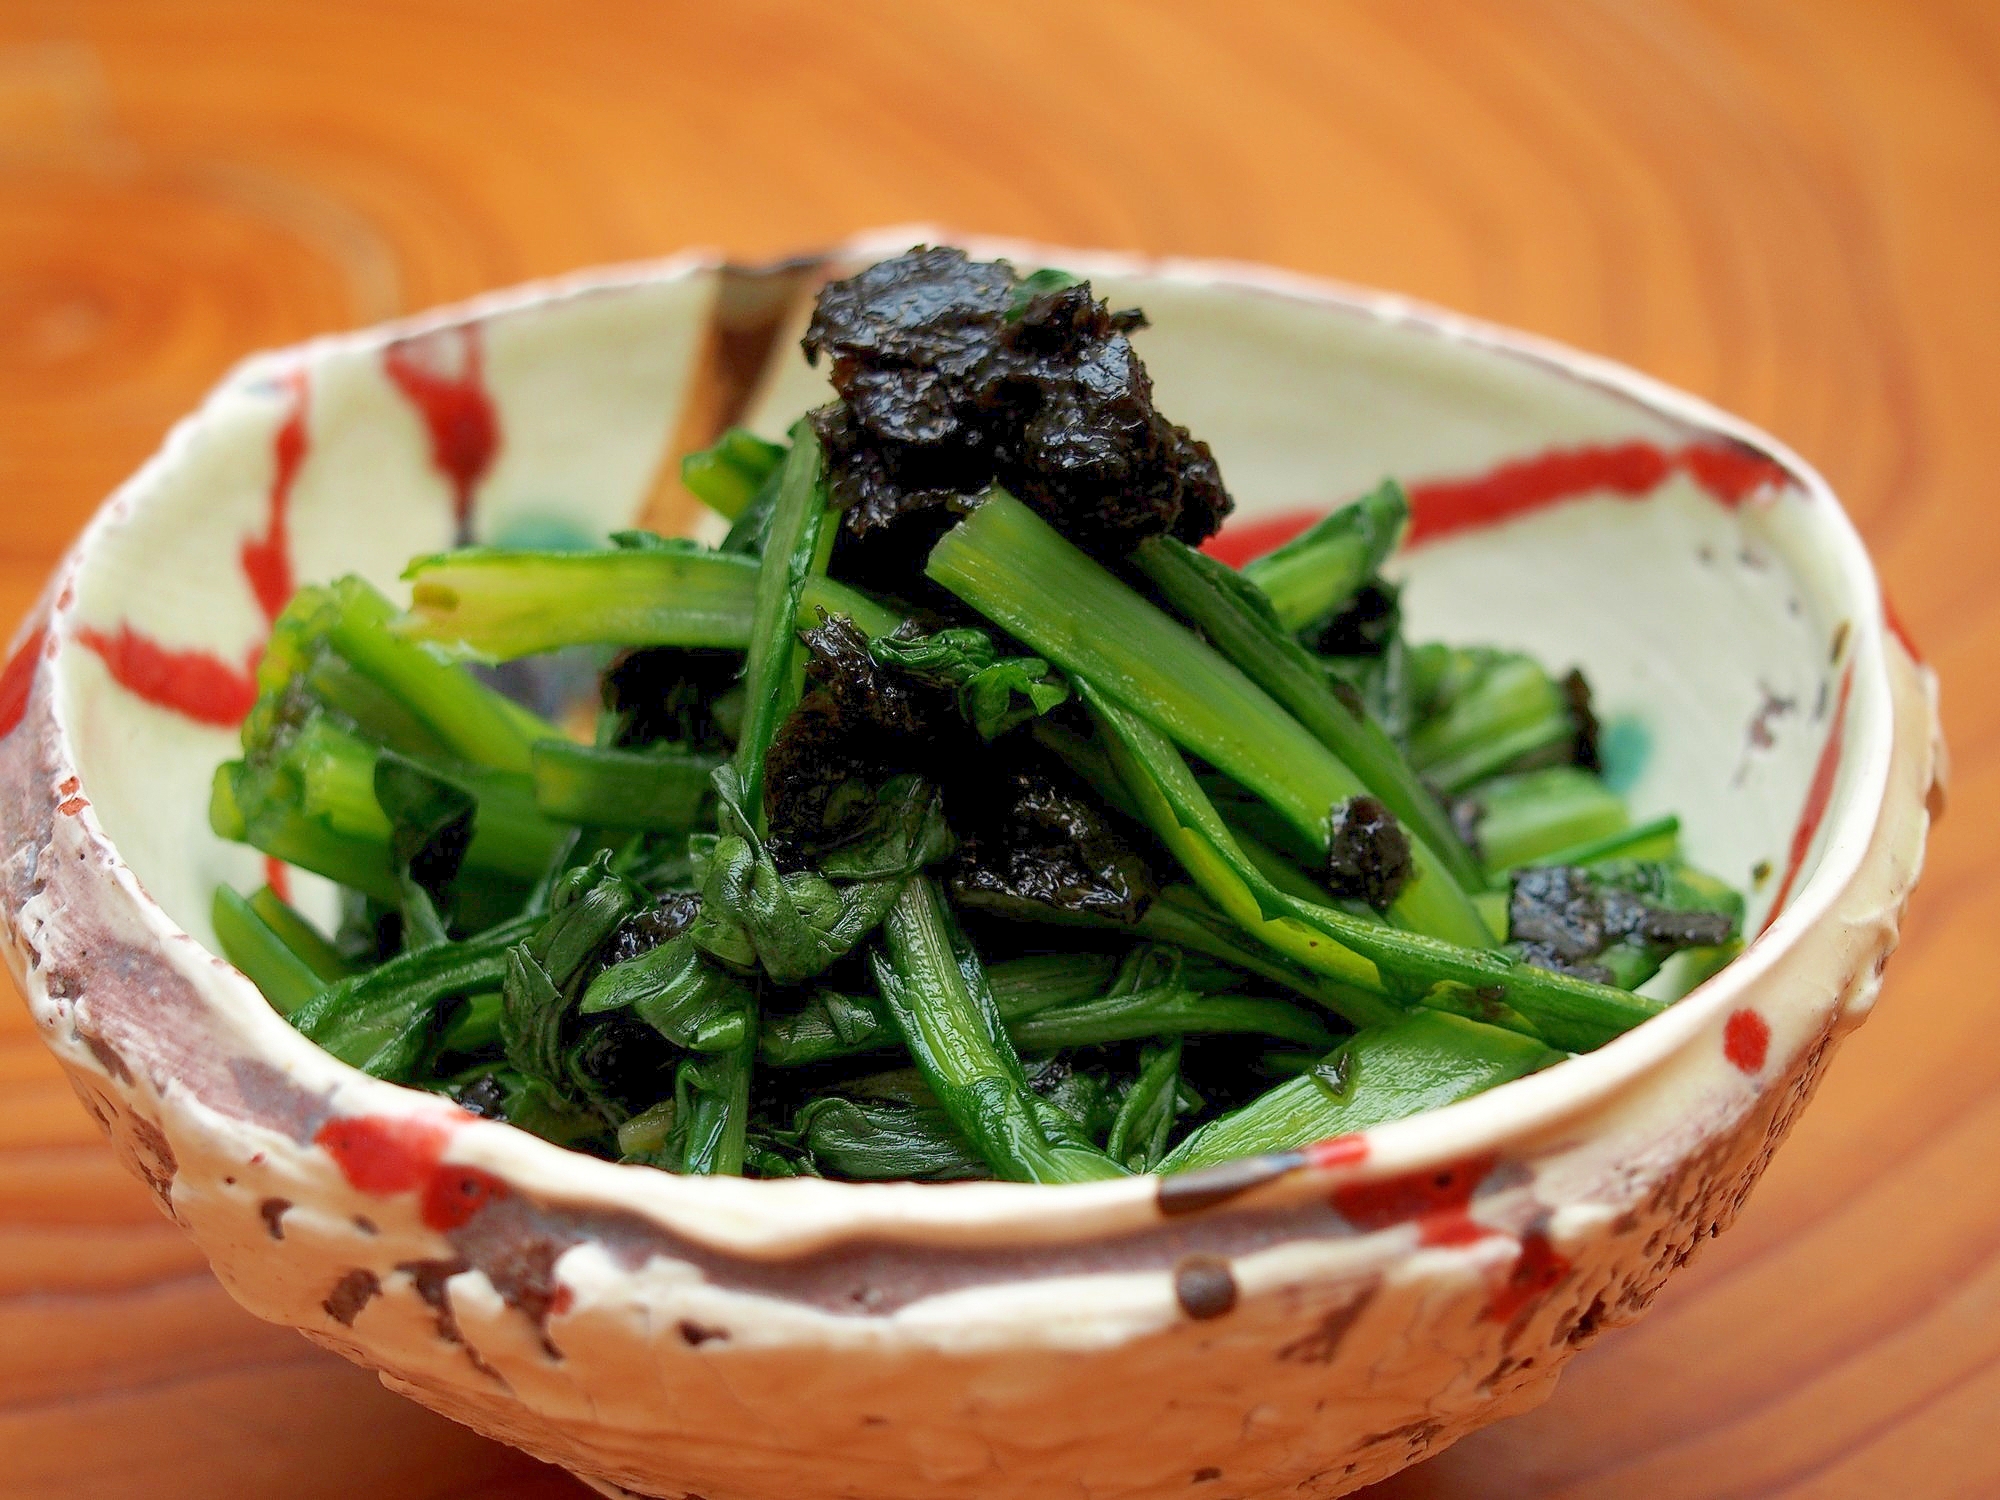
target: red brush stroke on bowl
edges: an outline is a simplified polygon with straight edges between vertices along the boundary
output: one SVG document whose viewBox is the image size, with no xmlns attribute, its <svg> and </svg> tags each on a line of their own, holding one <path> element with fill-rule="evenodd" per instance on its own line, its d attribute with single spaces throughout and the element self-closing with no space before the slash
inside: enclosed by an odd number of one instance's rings
<svg viewBox="0 0 2000 1500">
<path fill-rule="evenodd" d="M 22 642 L 0 671 L 0 738 L 10 734 L 18 727 L 24 717 L 47 634 L 46 624 L 39 624 Z"/>
<path fill-rule="evenodd" d="M 1633 499 L 1648 495 L 1675 472 L 1684 473 L 1721 504 L 1736 507 L 1759 489 L 1788 483 L 1788 475 L 1775 461 L 1746 447 L 1699 443 L 1668 449 L 1644 440 L 1562 448 L 1504 462 L 1479 475 L 1416 482 L 1407 487 L 1413 517 L 1404 545 L 1411 546 L 1486 527 L 1590 495 L 1607 493 Z M 1324 516 L 1325 510 L 1302 510 L 1230 526 L 1204 546 L 1209 554 L 1238 567 L 1294 538 Z"/>
<path fill-rule="evenodd" d="M 1842 677 L 1830 727 L 1809 786 L 1805 803 L 1793 832 L 1785 871 L 1761 929 L 1765 931 L 1783 910 L 1802 871 L 1813 842 L 1828 809 L 1840 765 L 1847 713 L 1853 681 L 1853 667 L 1851 661 Z"/>
<path fill-rule="evenodd" d="M 1762 1070 L 1767 1058 L 1771 1034 L 1769 1025 L 1758 1012 L 1748 1009 L 1734 1011 L 1726 1020 L 1724 1034 L 1724 1052 L 1729 1062 L 1746 1074 L 1755 1074 Z"/>
<path fill-rule="evenodd" d="M 359 1191 L 384 1196 L 427 1187 L 435 1175 L 443 1152 L 462 1122 L 443 1115 L 401 1116 L 364 1115 L 329 1119 L 318 1129 L 313 1140 L 331 1156 L 351 1186 Z"/>
<path fill-rule="evenodd" d="M 1458 1220 L 1463 1219 L 1476 1189 L 1495 1165 L 1494 1155 L 1487 1154 L 1400 1176 L 1343 1185 L 1332 1193 L 1332 1206 L 1357 1229 L 1376 1230 L 1416 1220 L 1438 1222 L 1435 1227 L 1451 1244 Z"/>
<path fill-rule="evenodd" d="M 262 535 L 244 540 L 239 550 L 240 566 L 267 620 L 274 620 L 296 591 L 288 527 L 291 492 L 310 445 L 307 424 L 308 383 L 303 370 L 289 374 L 284 382 L 291 395 L 290 411 L 273 439 L 274 472 L 267 493 L 265 530 Z"/>
<path fill-rule="evenodd" d="M 143 700 L 197 722 L 222 728 L 236 728 L 256 701 L 255 667 L 263 649 L 263 637 L 249 648 L 242 668 L 205 649 L 169 647 L 123 620 L 111 633 L 87 625 L 76 632 L 79 643 L 99 655 L 117 683 Z M 295 591 L 294 570 L 290 555 L 289 510 L 293 488 L 311 445 L 307 421 L 309 386 L 304 371 L 294 371 L 283 378 L 290 405 L 272 440 L 273 473 L 267 489 L 264 531 L 240 543 L 238 558 L 243 575 L 267 622 L 275 619 Z"/>
<path fill-rule="evenodd" d="M 178 713 L 198 723 L 234 729 L 247 714 L 257 698 L 254 670 L 262 645 L 252 646 L 242 666 L 233 665 L 202 649 L 169 649 L 125 622 L 110 634 L 85 625 L 76 632 L 77 641 L 100 656 L 114 680 L 140 699 Z"/>
<path fill-rule="evenodd" d="M 460 543 L 470 540 L 470 521 L 476 489 L 496 457 L 500 436 L 497 410 L 483 379 L 483 347 L 478 324 L 466 324 L 393 342 L 382 351 L 385 372 L 419 414 L 427 431 L 433 465 L 452 487 L 454 516 Z"/>
<path fill-rule="evenodd" d="M 1531 1230 L 1521 1237 L 1519 1253 L 1505 1281 L 1491 1296 L 1484 1313 L 1485 1321 L 1509 1323 L 1534 1301 L 1554 1290 L 1572 1271 L 1572 1262 L 1558 1251 L 1543 1232 Z"/>
</svg>

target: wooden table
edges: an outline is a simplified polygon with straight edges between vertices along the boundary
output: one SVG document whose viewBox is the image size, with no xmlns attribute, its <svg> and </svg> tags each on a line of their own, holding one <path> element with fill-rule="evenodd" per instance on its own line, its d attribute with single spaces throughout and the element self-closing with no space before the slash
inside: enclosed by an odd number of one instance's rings
<svg viewBox="0 0 2000 1500">
<path fill-rule="evenodd" d="M 1994 350 L 2000 346 L 2000 11 L 1989 0 L 1517 1 L 1263 4 L 677 4 L 677 0 L 88 3 L 9 0 L 0 23 L 0 616 L 17 618 L 86 514 L 233 359 L 247 351 L 542 274 L 704 242 L 759 256 L 913 218 L 1053 240 L 1251 258 L 1398 289 L 1606 352 L 1749 415 L 1814 459 L 1848 500 L 1908 624 L 1942 674 L 1957 777 L 1881 1015 L 1854 1039 L 1739 1225 L 1667 1292 L 1646 1322 L 1590 1349 L 1539 1412 L 1490 1430 L 1375 1492 L 1378 1499 L 2000 1496 L 2000 1043 L 2000 988 L 1978 935 L 2000 932 L 2000 887 L 1985 845 L 2000 821 L 2000 530 L 1991 483 L 2000 455 Z M 369 1376 L 239 1312 L 109 1155 L 12 1003 L 0 1007 L 0 1496 L 526 1498 L 582 1495 L 574 1482 L 385 1394 Z"/>
</svg>

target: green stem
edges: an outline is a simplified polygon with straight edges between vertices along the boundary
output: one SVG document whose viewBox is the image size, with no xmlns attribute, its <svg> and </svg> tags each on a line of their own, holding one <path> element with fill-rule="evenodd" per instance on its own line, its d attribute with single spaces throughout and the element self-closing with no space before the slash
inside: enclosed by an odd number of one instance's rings
<svg viewBox="0 0 2000 1500">
<path fill-rule="evenodd" d="M 746 649 L 752 636 L 759 564 L 752 556 L 686 548 L 659 548 L 581 553 L 468 550 L 417 560 L 405 573 L 413 582 L 411 611 L 395 626 L 401 635 L 493 662 L 578 646 Z M 869 635 L 891 634 L 902 622 L 903 616 L 851 587 L 823 577 L 811 580 L 801 594 L 800 624 L 813 624 L 818 609 L 848 616 Z"/>
<path fill-rule="evenodd" d="M 536 743 L 533 752 L 533 799 L 544 817 L 581 826 L 673 832 L 692 828 L 710 789 L 710 776 L 721 758 L 697 753 L 658 750 L 634 751 L 580 745 L 567 740 L 548 740 Z"/>
<path fill-rule="evenodd" d="M 1629 818 L 1623 800 L 1591 772 L 1570 765 L 1496 777 L 1482 784 L 1475 795 L 1482 811 L 1477 830 L 1486 867 L 1495 874 L 1520 865 L 1542 862 L 1547 855 L 1580 843 L 1593 842 L 1621 833 Z"/>
<path fill-rule="evenodd" d="M 321 980 L 330 983 L 349 976 L 353 968 L 334 946 L 305 918 L 266 885 L 256 890 L 247 900 L 251 909 Z"/>
<path fill-rule="evenodd" d="M 1503 951 L 1468 948 L 1296 899 L 1270 884 L 1243 853 L 1177 751 L 1150 724 L 1095 698 L 1087 685 L 1085 691 L 1120 769 L 1154 831 L 1181 860 L 1198 885 L 1249 933 L 1297 962 L 1365 989 L 1387 989 L 1416 1002 L 1458 1008 L 1475 1001 L 1505 1009 L 1551 1045 L 1572 1051 L 1590 1050 L 1659 1012 L 1664 1005 L 1646 997 L 1524 964 Z M 1383 998 L 1372 1015 L 1352 1006 L 1342 1012 L 1361 1027 L 1386 1021 L 1395 1003 Z"/>
<path fill-rule="evenodd" d="M 1354 772 L 1235 666 L 1075 547 L 1025 505 L 994 490 L 973 514 L 946 534 L 932 552 L 927 571 L 932 578 L 1077 680 L 1150 722 L 1266 801 L 1317 849 L 1326 849 L 1333 806 L 1368 789 Z M 1472 905 L 1435 852 L 1419 838 L 1411 839 L 1416 869 L 1391 911 L 1413 929 L 1472 945 L 1493 941 Z"/>
<path fill-rule="evenodd" d="M 1302 535 L 1244 566 L 1242 573 L 1267 595 L 1283 629 L 1295 632 L 1338 611 L 1376 573 L 1394 549 L 1408 520 L 1408 504 L 1401 487 L 1387 480 L 1374 491 L 1322 519 Z"/>
<path fill-rule="evenodd" d="M 345 578 L 332 587 L 338 606 L 326 624 L 326 640 L 342 658 L 385 690 L 431 730 L 455 756 L 471 764 L 525 773 L 529 765 L 529 748 L 535 740 L 556 734 L 554 727 L 508 699 L 423 644 L 397 636 L 390 627 L 395 613 L 388 600 L 357 578 Z"/>
<path fill-rule="evenodd" d="M 1587 866 L 1613 860 L 1676 861 L 1680 859 L 1679 818 L 1667 815 L 1601 838 L 1568 846 L 1520 863 L 1531 865 L 1560 865 Z"/>
<path fill-rule="evenodd" d="M 210 916 L 224 957 L 254 983 L 274 1009 L 289 1018 L 327 987 L 326 981 L 267 924 L 249 901 L 227 886 L 216 887 Z"/>
<path fill-rule="evenodd" d="M 1471 678 L 1442 710 L 1424 717 L 1410 735 L 1410 760 L 1427 781 L 1454 795 L 1502 772 L 1567 758 L 1576 734 L 1576 723 L 1566 692 L 1532 659 L 1512 653 L 1474 651 L 1452 653 L 1452 673 Z"/>
<path fill-rule="evenodd" d="M 430 1047 L 439 1011 L 447 1000 L 499 990 L 506 977 L 509 949 L 540 927 L 541 918 L 527 917 L 499 925 L 471 940 L 438 945 L 391 959 L 372 970 L 324 988 L 289 1017 L 296 1029 L 339 1059 L 379 1077 L 407 1082 Z"/>
<path fill-rule="evenodd" d="M 743 648 L 749 640 L 757 572 L 754 558 L 678 548 L 574 553 L 468 549 L 416 560 L 403 575 L 412 582 L 411 610 L 397 625 L 405 637 L 453 646 L 488 660 L 503 660 L 581 645 Z"/>
<path fill-rule="evenodd" d="M 779 479 L 776 501 L 759 569 L 744 673 L 745 715 L 734 762 L 741 784 L 742 807 L 758 833 L 765 832 L 764 765 L 771 740 L 798 698 L 795 662 L 800 653 L 795 631 L 805 584 L 812 574 L 827 510 L 822 451 L 809 425 L 802 420 L 792 430 L 792 445 Z"/>
<path fill-rule="evenodd" d="M 1100 1153 L 1079 1146 L 1052 1143 L 1042 1125 L 1018 1058 L 1007 1040 L 996 1007 L 973 958 L 954 943 L 940 891 L 929 877 L 917 874 L 906 882 L 883 924 L 889 961 L 876 965 L 886 1008 L 920 1072 L 948 1115 L 999 1177 L 1045 1183 L 1095 1180 L 1123 1175 L 1123 1169 Z"/>
<path fill-rule="evenodd" d="M 785 448 L 760 438 L 742 428 L 732 428 L 724 432 L 709 448 L 684 455 L 680 465 L 682 482 L 688 490 L 725 518 L 734 520 L 746 510 L 768 478 L 783 464 Z"/>
<path fill-rule="evenodd" d="M 1532 1039 L 1456 1016 L 1420 1010 L 1392 1024 L 1359 1032 L 1312 1072 L 1286 1082 L 1243 1107 L 1194 1131 L 1160 1164 L 1161 1173 L 1178 1172 L 1256 1154 L 1292 1149 L 1447 1105 L 1560 1061 L 1562 1055 Z"/>
<path fill-rule="evenodd" d="M 1413 841 L 1425 845 L 1462 888 L 1475 890 L 1483 883 L 1478 865 L 1457 835 L 1444 810 L 1381 728 L 1343 703 L 1331 689 L 1325 669 L 1280 626 L 1275 616 L 1259 612 L 1245 582 L 1224 566 L 1169 537 L 1155 537 L 1141 544 L 1133 558 L 1176 612 L 1194 626 L 1227 658 L 1286 709 L 1398 817 Z"/>
<path fill-rule="evenodd" d="M 742 1175 L 746 1153 L 755 1044 L 754 1033 L 732 1052 L 699 1057 L 683 1063 L 681 1069 L 695 1074 L 680 1170 L 691 1175 Z"/>
</svg>

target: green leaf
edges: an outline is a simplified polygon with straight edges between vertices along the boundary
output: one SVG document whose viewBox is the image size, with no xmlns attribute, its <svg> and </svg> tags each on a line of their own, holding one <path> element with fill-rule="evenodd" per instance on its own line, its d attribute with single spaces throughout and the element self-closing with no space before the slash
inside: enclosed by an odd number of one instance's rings
<svg viewBox="0 0 2000 1500">
<path fill-rule="evenodd" d="M 695 943 L 726 966 L 745 975 L 761 971 L 780 984 L 795 984 L 823 972 L 875 930 L 907 878 L 950 851 L 950 838 L 935 789 L 915 777 L 893 777 L 878 796 L 877 809 L 860 836 L 823 856 L 820 870 L 781 872 L 744 812 L 742 785 L 731 766 L 719 768 L 714 779 L 725 833 L 706 852 L 701 876 L 702 910 L 692 931 Z"/>
<path fill-rule="evenodd" d="M 876 661 L 957 693 L 960 712 L 982 737 L 989 741 L 1069 700 L 1069 685 L 1037 656 L 1000 657 L 989 632 L 971 627 L 952 627 L 927 635 L 896 634 L 871 640 L 869 650 Z"/>
<path fill-rule="evenodd" d="M 1181 1112 L 1180 1072 L 1182 1044 L 1177 1036 L 1163 1045 L 1144 1049 L 1139 1070 L 1126 1094 L 1111 1130 L 1106 1152 L 1130 1171 L 1138 1174 L 1154 1171 L 1165 1157 L 1169 1135 Z"/>
<path fill-rule="evenodd" d="M 1283 1084 L 1241 1108 L 1204 1125 L 1182 1141 L 1159 1166 L 1162 1172 L 1181 1171 L 1249 1155 L 1291 1149 L 1446 1105 L 1560 1061 L 1562 1055 L 1528 1037 L 1453 1015 L 1424 1010 L 1383 1026 L 1362 1030 L 1321 1068 Z"/>
<path fill-rule="evenodd" d="M 478 801 L 471 792 L 406 757 L 385 749 L 375 761 L 373 780 L 375 799 L 390 823 L 389 844 L 393 873 L 402 892 L 406 947 L 430 946 L 447 940 L 444 916 L 450 909 L 450 891 L 471 844 Z"/>
<path fill-rule="evenodd" d="M 681 479 L 687 489 L 724 517 L 733 520 L 746 510 L 764 485 L 785 461 L 786 447 L 766 441 L 743 428 L 730 428 L 708 448 L 685 455 L 681 462 Z"/>
</svg>

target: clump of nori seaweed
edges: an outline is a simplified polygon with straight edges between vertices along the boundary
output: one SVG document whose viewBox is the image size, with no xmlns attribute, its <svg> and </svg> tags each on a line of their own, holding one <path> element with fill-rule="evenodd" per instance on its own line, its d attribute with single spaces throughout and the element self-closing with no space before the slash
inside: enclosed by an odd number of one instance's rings
<svg viewBox="0 0 2000 1500">
<path fill-rule="evenodd" d="M 1415 870 L 1409 837 L 1391 812 L 1378 798 L 1359 794 L 1336 805 L 1331 812 L 1326 884 L 1331 893 L 1341 898 L 1360 901 L 1380 912 L 1386 910 L 1395 900 Z"/>
<path fill-rule="evenodd" d="M 1717 945 L 1729 941 L 1736 929 L 1736 917 L 1730 912 L 1667 905 L 1665 892 L 1648 889 L 1663 880 L 1647 878 L 1665 867 L 1638 864 L 1587 869 L 1561 865 L 1522 869 L 1513 876 L 1509 907 L 1509 936 L 1520 945 L 1527 963 L 1608 983 L 1617 982 L 1614 970 L 1598 960 L 1618 945 L 1650 946 L 1665 951 Z"/>
<path fill-rule="evenodd" d="M 734 651 L 653 647 L 629 650 L 620 654 L 602 676 L 602 701 L 614 724 L 609 743 L 621 747 L 633 747 L 667 741 L 700 750 L 727 751 L 733 738 L 717 718 L 717 704 L 734 686 L 742 670 L 742 654 Z"/>
<path fill-rule="evenodd" d="M 628 915 L 613 933 L 606 955 L 606 965 L 628 961 L 651 951 L 687 931 L 693 924 L 700 911 L 700 897 L 692 891 L 670 891 L 658 895 L 652 903 Z"/>
<path fill-rule="evenodd" d="M 1145 865 L 1081 789 L 1067 784 L 1026 736 L 1016 732 L 989 746 L 968 725 L 950 688 L 876 660 L 863 633 L 844 617 L 833 616 L 800 633 L 808 652 L 805 693 L 774 739 L 767 761 L 766 808 L 774 855 L 782 866 L 803 866 L 814 852 L 840 843 L 865 822 L 877 787 L 896 774 L 915 773 L 939 786 L 950 823 L 962 841 L 948 873 L 955 893 L 972 905 L 1045 919 L 1066 914 L 1133 923 L 1153 896 L 1153 881 Z"/>
<path fill-rule="evenodd" d="M 973 262 L 960 249 L 922 247 L 823 288 L 803 343 L 809 361 L 827 355 L 838 402 L 814 413 L 814 427 L 827 452 L 832 492 L 860 554 L 895 559 L 904 578 L 921 572 L 921 556 L 991 482 L 1026 501 L 1078 544 L 1106 558 L 1121 557 L 1145 537 L 1166 533 L 1195 544 L 1216 533 L 1233 506 L 1208 447 L 1157 412 L 1149 377 L 1128 336 L 1144 319 L 1093 298 L 1088 283 L 1022 282 L 1006 262 Z"/>
<path fill-rule="evenodd" d="M 1045 920 L 1070 915 L 1133 925 L 1144 913 L 1157 889 L 1151 871 L 1091 800 L 1038 765 L 1018 763 L 992 773 L 976 798 L 962 795 L 946 804 L 955 813 L 969 802 L 974 804 L 963 827 L 961 847 L 947 871 L 952 893 L 964 905 L 1004 914 Z"/>
<path fill-rule="evenodd" d="M 875 662 L 865 635 L 845 616 L 823 617 L 818 625 L 799 633 L 807 652 L 805 693 L 774 739 L 766 761 L 766 808 L 773 849 L 782 863 L 841 840 L 857 828 L 872 804 L 872 789 L 896 773 L 913 772 L 930 776 L 957 751 L 968 752 L 976 745 L 949 691 Z"/>
</svg>

